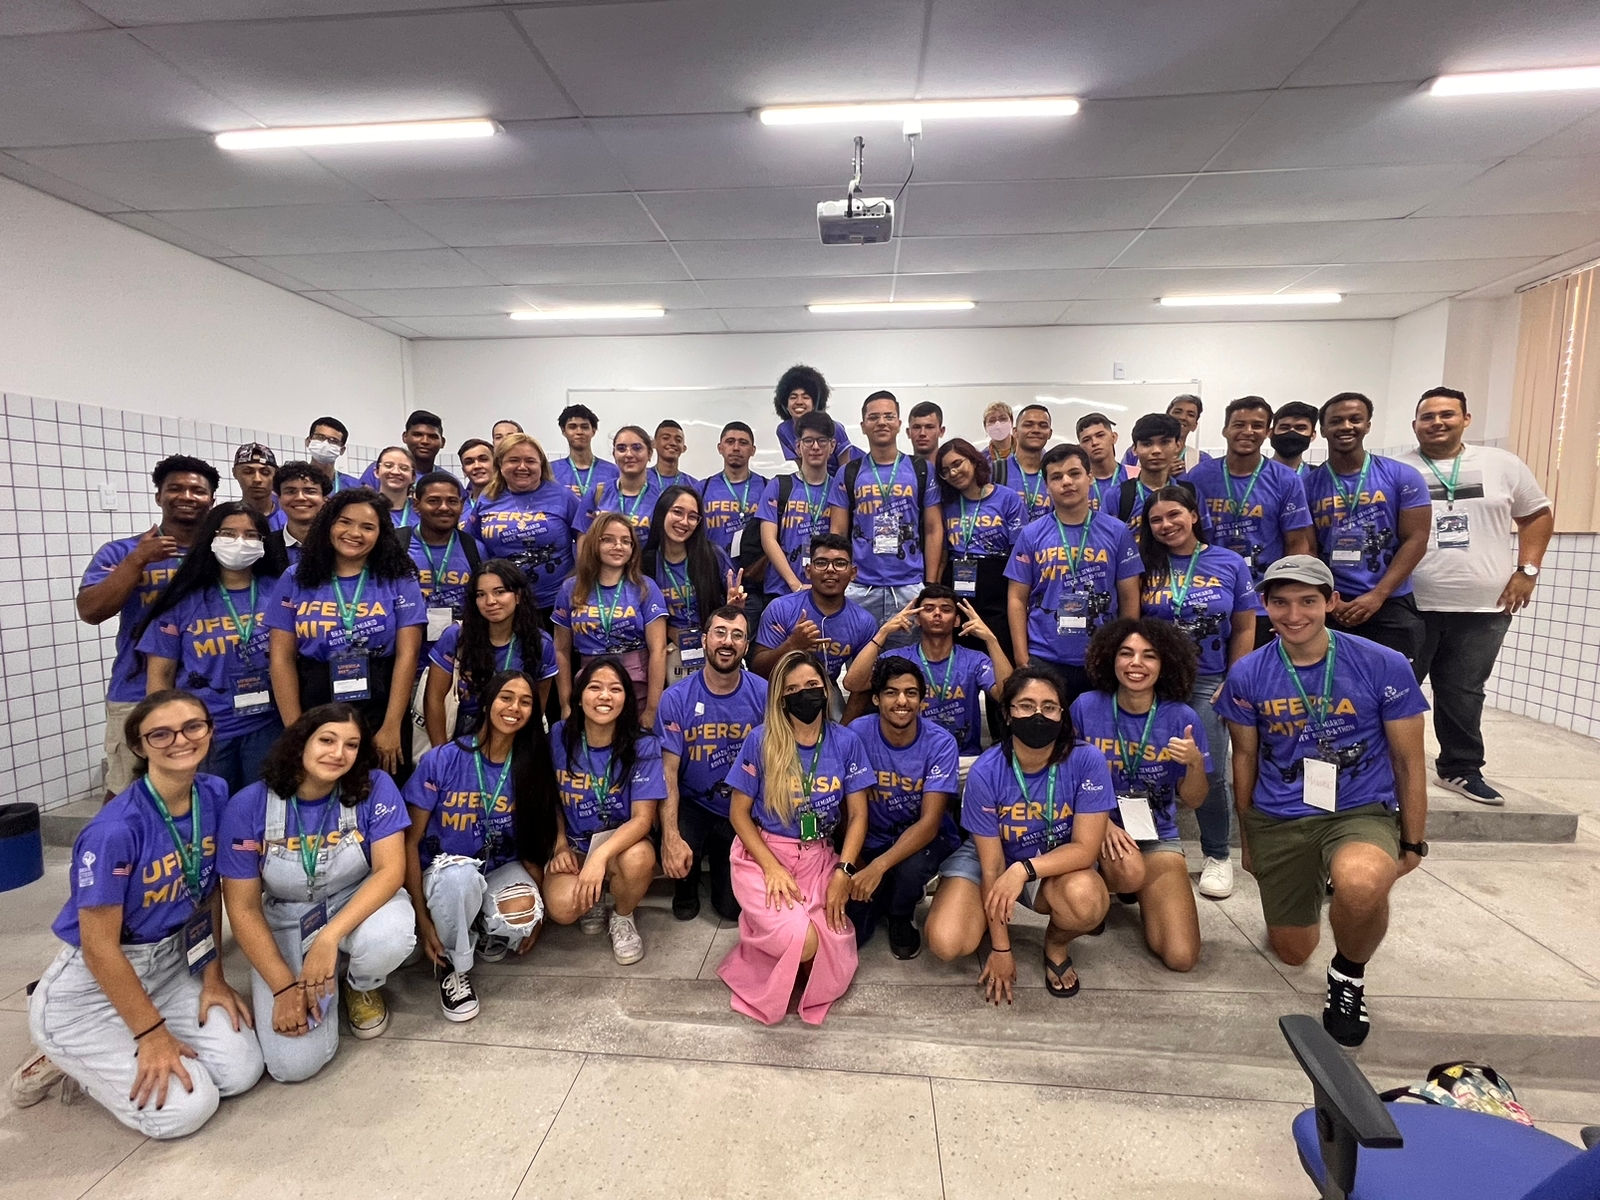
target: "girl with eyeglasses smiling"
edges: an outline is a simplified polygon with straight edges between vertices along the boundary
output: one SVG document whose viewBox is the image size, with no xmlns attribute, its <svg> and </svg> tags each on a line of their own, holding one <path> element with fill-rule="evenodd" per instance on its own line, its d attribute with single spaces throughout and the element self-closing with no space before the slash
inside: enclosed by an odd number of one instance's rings
<svg viewBox="0 0 1600 1200">
<path fill-rule="evenodd" d="M 620 513 L 627 523 L 638 531 L 641 541 L 648 534 L 657 501 L 664 489 L 662 482 L 650 473 L 649 466 L 653 451 L 650 435 L 640 426 L 628 425 L 620 428 L 613 438 L 613 460 L 620 476 L 613 481 L 598 481 L 585 500 L 574 529 L 583 532 L 590 528 L 601 513 Z"/>
</svg>

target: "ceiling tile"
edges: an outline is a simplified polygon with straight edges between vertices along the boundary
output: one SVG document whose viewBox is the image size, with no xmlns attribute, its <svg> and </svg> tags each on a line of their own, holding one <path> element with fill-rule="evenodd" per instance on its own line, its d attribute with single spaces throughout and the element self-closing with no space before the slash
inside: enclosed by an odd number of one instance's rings
<svg viewBox="0 0 1600 1200">
<path fill-rule="evenodd" d="M 1462 186 L 1451 190 L 1421 211 L 1424 216 L 1570 212 L 1600 212 L 1600 165 L 1591 158 L 1541 158 L 1519 157 L 1506 160 Z"/>
<path fill-rule="evenodd" d="M 890 313 L 888 327 L 896 329 L 937 328 L 965 328 L 1011 326 L 1033 326 L 1053 323 L 1065 307 L 1063 301 L 1040 301 L 1036 302 L 983 302 L 971 310 L 950 312 Z"/>
<path fill-rule="evenodd" d="M 1297 288 L 1304 290 L 1332 290 L 1344 293 L 1399 293 L 1442 290 L 1454 293 L 1480 287 L 1523 272 L 1546 260 L 1541 257 L 1516 257 L 1510 258 L 1381 263 L 1347 263 L 1324 266 L 1298 281 Z"/>
<path fill-rule="evenodd" d="M 245 20 L 259 18 L 316 17 L 480 6 L 483 0 L 81 0 L 85 5 L 124 26 L 132 25 Z"/>
<path fill-rule="evenodd" d="M 392 144 L 323 148 L 308 152 L 312 157 L 378 199 L 436 199 L 507 196 L 537 196 L 624 190 L 628 186 L 618 165 L 582 121 L 564 120 L 504 122 L 503 132 L 490 139 L 425 144 Z"/>
<path fill-rule="evenodd" d="M 243 257 L 229 257 L 218 259 L 222 264 L 287 290 L 298 292 L 312 290 L 311 285 L 282 271 L 252 259 Z"/>
<path fill-rule="evenodd" d="M 464 286 L 496 283 L 495 279 L 454 249 L 412 250 L 270 256 L 258 260 L 260 265 L 302 280 L 312 289 L 341 292 L 354 289 Z"/>
<path fill-rule="evenodd" d="M 1099 300 L 1106 299 L 1151 301 L 1165 295 L 1258 294 L 1273 292 L 1295 285 L 1308 272 L 1305 266 L 1255 267 L 1167 269 L 1116 268 L 1095 274 L 1074 298 Z"/>
<path fill-rule="evenodd" d="M 666 242 L 633 244 L 487 247 L 466 249 L 460 252 L 493 279 L 504 284 L 565 284 L 622 283 L 659 280 L 682 280 L 689 277 Z"/>
<path fill-rule="evenodd" d="M 1486 162 L 1207 174 L 1197 177 L 1155 222 L 1163 227 L 1376 219 L 1406 216 L 1467 182 L 1486 168 Z"/>
<path fill-rule="evenodd" d="M 306 298 L 345 314 L 361 318 L 366 318 L 381 314 L 352 303 L 335 293 L 319 291 L 307 291 L 302 293 Z"/>
<path fill-rule="evenodd" d="M 440 245 L 438 241 L 379 202 L 356 204 L 322 204 L 158 212 L 153 215 L 176 227 L 224 246 L 233 254 L 253 257 L 344 252 L 423 249 Z"/>
<path fill-rule="evenodd" d="M 801 308 L 810 303 L 884 301 L 891 297 L 892 281 L 890 275 L 864 275 L 860 276 L 821 276 L 790 278 L 757 278 L 705 280 L 698 285 L 709 306 L 723 309 L 745 307 L 788 307 Z"/>
<path fill-rule="evenodd" d="M 210 139 L 189 139 L 17 150 L 15 156 L 138 209 L 151 210 L 349 202 L 369 199 L 361 189 L 340 179 L 296 149 L 280 149 L 242 156 L 218 150 Z"/>
<path fill-rule="evenodd" d="M 1290 316 L 1281 308 L 1211 310 L 1187 308 L 1165 308 L 1148 301 L 1126 300 L 1082 300 L 1074 302 L 1060 318 L 1059 323 L 1064 325 L 1109 324 L 1139 325 L 1161 323 L 1209 324 L 1245 322 L 1322 321 L 1365 319 L 1392 319 L 1450 297 L 1450 292 L 1425 293 L 1352 296 L 1340 304 L 1296 309 Z"/>
<path fill-rule="evenodd" d="M 518 35 L 507 12 L 479 11 L 318 20 L 144 27 L 137 36 L 178 68 L 269 125 L 325 124 L 483 116 L 507 120 L 573 115 L 566 101 Z"/>
<path fill-rule="evenodd" d="M 1525 157 L 1563 157 L 1600 155 L 1600 111 L 1576 121 L 1525 151 Z"/>
<path fill-rule="evenodd" d="M 981 302 L 1014 301 L 1066 301 L 1074 298 L 1101 273 L 1098 269 L 1064 270 L 1041 269 L 1037 270 L 992 271 L 953 273 L 901 274 L 895 282 L 895 298 L 905 300 L 969 299 Z"/>
<path fill-rule="evenodd" d="M 1594 93 L 1553 94 L 1442 99 L 1425 94 L 1409 83 L 1292 89 L 1274 93 L 1212 164 L 1214 170 L 1350 166 L 1368 164 L 1492 160 L 1519 152 L 1600 106 Z"/>
<path fill-rule="evenodd" d="M 249 121 L 245 113 L 202 88 L 123 31 L 108 31 L 0 38 L 0 146 L 13 147 L 173 137 L 237 127 Z"/>
<path fill-rule="evenodd" d="M 224 257 L 233 253 L 227 246 L 186 230 L 169 224 L 150 214 L 135 212 L 108 213 L 111 219 L 193 253 L 212 258 Z"/>
<path fill-rule="evenodd" d="M 669 310 L 710 307 L 697 285 L 691 282 L 650 282 L 602 285 L 543 284 L 535 285 L 447 288 L 422 288 L 340 291 L 337 295 L 376 314 L 404 319 L 416 316 L 465 316 L 505 314 L 515 309 L 572 305 L 639 305 L 656 304 Z"/>
<path fill-rule="evenodd" d="M 862 246 L 825 246 L 818 240 L 795 239 L 764 241 L 712 241 L 675 243 L 675 247 L 695 279 L 720 279 L 889 273 L 893 270 L 896 247 L 890 243 Z"/>
<path fill-rule="evenodd" d="M 1357 0 L 1147 0 L 1138 4 L 1110 4 L 1096 0 L 933 0 L 922 95 L 937 97 L 1060 94 L 1103 96 L 1201 93 L 1276 87 L 1354 6 Z"/>
<path fill-rule="evenodd" d="M 1056 233 L 1104 230 L 1138 230 L 1154 219 L 1185 184 L 1182 177 L 1165 176 L 1134 179 L 1084 179 L 1080 180 L 910 185 L 905 195 L 903 214 L 897 214 L 897 225 L 908 236 L 935 236 Z"/>
<path fill-rule="evenodd" d="M 812 314 L 800 306 L 732 308 L 720 310 L 722 317 L 730 329 L 737 332 L 814 332 L 827 330 L 871 331 L 897 329 L 1035 326 L 1052 323 L 1066 305 L 1062 302 L 1001 303 L 981 304 L 973 310 L 947 313 Z"/>
<path fill-rule="evenodd" d="M 367 323 L 375 327 L 402 337 L 410 339 L 418 337 L 418 332 L 406 325 L 384 318 L 363 318 Z"/>
<path fill-rule="evenodd" d="M 817 239 L 816 206 L 820 201 L 843 198 L 843 186 L 827 188 L 745 188 L 641 193 L 640 198 L 670 240 L 800 239 Z"/>
<path fill-rule="evenodd" d="M 909 97 L 915 87 L 924 12 L 923 0 L 880 0 L 867 6 L 852 0 L 809 0 L 805 3 L 750 3 L 745 0 L 676 0 L 672 3 L 548 5 L 518 10 L 517 16 L 554 72 L 586 115 L 735 112 L 763 105 Z"/>
<path fill-rule="evenodd" d="M 78 0 L 7 0 L 0 8 L 0 36 L 10 36 L 62 32 L 69 32 L 109 28 L 110 23 L 98 17 Z"/>
<path fill-rule="evenodd" d="M 1092 232 L 1017 236 L 985 236 L 908 238 L 902 243 L 899 265 L 902 272 L 932 272 L 1107 267 L 1133 238 L 1128 232 Z"/>
<path fill-rule="evenodd" d="M 122 210 L 128 206 L 103 196 L 16 156 L 0 153 L 0 174 L 58 198 L 98 213 L 107 213 Z"/>
<path fill-rule="evenodd" d="M 504 316 L 455 316 L 407 318 L 404 323 L 424 337 L 437 338 L 564 337 L 585 336 L 650 335 L 725 332 L 727 328 L 714 310 L 685 310 L 669 313 L 663 318 L 634 322 L 515 322 Z"/>
<path fill-rule="evenodd" d="M 391 203 L 390 208 L 448 245 L 471 246 L 570 244 L 661 241 L 660 234 L 634 196 L 625 192 L 599 195 L 505 199 L 463 199 Z"/>
<path fill-rule="evenodd" d="M 852 136 L 837 126 L 767 128 L 747 113 L 598 119 L 589 123 L 598 139 L 614 157 L 631 187 L 643 191 L 691 190 L 723 188 L 816 186 L 833 188 L 841 194 L 851 175 Z M 867 177 L 874 187 L 887 186 L 888 179 L 903 180 L 906 152 L 897 144 L 898 133 L 891 130 L 884 136 L 867 136 Z"/>
</svg>

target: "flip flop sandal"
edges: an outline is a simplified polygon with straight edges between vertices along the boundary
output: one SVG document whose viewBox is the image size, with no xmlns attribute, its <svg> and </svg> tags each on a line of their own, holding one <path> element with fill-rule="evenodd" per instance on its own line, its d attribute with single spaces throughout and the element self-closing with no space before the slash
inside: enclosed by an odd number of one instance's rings
<svg viewBox="0 0 1600 1200">
<path fill-rule="evenodd" d="M 1081 979 L 1075 977 L 1074 982 L 1069 986 L 1064 985 L 1064 974 L 1073 967 L 1073 961 L 1070 955 L 1062 962 L 1058 963 L 1050 960 L 1047 953 L 1044 958 L 1045 986 L 1051 995 L 1058 998 L 1070 998 L 1078 994 L 1081 986 Z"/>
</svg>

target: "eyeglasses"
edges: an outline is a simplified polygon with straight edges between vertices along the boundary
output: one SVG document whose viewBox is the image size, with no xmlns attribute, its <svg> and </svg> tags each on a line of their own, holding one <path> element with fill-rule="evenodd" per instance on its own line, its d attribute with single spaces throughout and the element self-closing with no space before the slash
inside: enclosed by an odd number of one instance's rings
<svg viewBox="0 0 1600 1200">
<path fill-rule="evenodd" d="M 258 543 L 262 540 L 257 532 L 253 531 L 244 532 L 224 529 L 220 529 L 213 535 L 213 543 L 220 541 L 225 542 L 243 542 Z"/>
<path fill-rule="evenodd" d="M 161 727 L 144 732 L 139 736 L 152 748 L 163 749 L 172 745 L 180 733 L 188 742 L 197 742 L 209 735 L 212 729 L 212 721 L 208 718 L 196 718 L 185 723 L 177 729 Z"/>
<path fill-rule="evenodd" d="M 1063 708 L 1058 702 L 1046 702 L 1042 704 L 1036 704 L 1031 701 L 1021 701 L 1011 706 L 1010 715 L 1014 718 L 1026 718 L 1038 715 L 1051 719 L 1057 719 L 1062 716 Z"/>
<path fill-rule="evenodd" d="M 624 548 L 631 549 L 634 544 L 632 537 L 604 536 L 600 540 L 599 545 L 603 548 Z"/>
<path fill-rule="evenodd" d="M 853 564 L 850 559 L 834 558 L 825 559 L 819 558 L 812 558 L 811 565 L 815 570 L 826 572 L 844 572 L 849 570 Z"/>
<path fill-rule="evenodd" d="M 743 630 L 724 628 L 717 628 L 710 631 L 705 637 L 708 642 L 724 641 L 733 644 L 743 644 L 748 642 L 748 634 Z"/>
<path fill-rule="evenodd" d="M 817 437 L 805 437 L 798 440 L 797 445 L 802 448 L 816 449 L 834 445 L 834 439 Z"/>
</svg>

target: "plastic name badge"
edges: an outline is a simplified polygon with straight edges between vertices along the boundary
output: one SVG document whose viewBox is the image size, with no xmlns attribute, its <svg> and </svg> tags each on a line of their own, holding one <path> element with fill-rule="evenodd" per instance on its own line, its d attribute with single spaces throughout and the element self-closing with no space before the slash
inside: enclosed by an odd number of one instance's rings
<svg viewBox="0 0 1600 1200">
<path fill-rule="evenodd" d="M 900 548 L 899 535 L 899 522 L 896 512 L 880 512 L 873 517 L 873 553 L 878 554 L 897 554 Z"/>
<path fill-rule="evenodd" d="M 308 952 L 318 932 L 328 923 L 327 901 L 320 901 L 301 916 L 299 922 L 302 956 Z"/>
<path fill-rule="evenodd" d="M 426 629 L 426 640 L 430 643 L 438 641 L 455 621 L 454 610 L 448 607 L 439 607 L 429 606 L 426 611 L 427 624 Z"/>
<path fill-rule="evenodd" d="M 1339 530 L 1335 535 L 1330 557 L 1333 563 L 1352 565 L 1362 562 L 1365 538 L 1361 530 L 1346 527 Z"/>
<path fill-rule="evenodd" d="M 681 661 L 684 666 L 690 668 L 698 668 L 704 666 L 705 654 L 701 631 L 692 629 L 685 629 L 679 632 L 678 641 Z"/>
<path fill-rule="evenodd" d="M 744 532 L 743 518 L 740 526 L 734 530 L 730 545 L 729 557 L 736 563 L 740 557 Z"/>
<path fill-rule="evenodd" d="M 977 572 L 977 563 L 959 558 L 953 564 L 953 572 L 954 590 L 958 595 L 967 596 L 972 596 L 976 595 Z"/>
<path fill-rule="evenodd" d="M 817 815 L 811 811 L 802 811 L 799 815 L 800 840 L 809 842 L 819 840 L 820 836 Z"/>
<path fill-rule="evenodd" d="M 1118 795 L 1118 804 L 1123 826 L 1128 835 L 1136 841 L 1148 841 L 1155 840 L 1159 837 L 1154 823 L 1148 795 L 1136 794 Z"/>
<path fill-rule="evenodd" d="M 370 698 L 369 660 L 366 650 L 348 650 L 336 654 L 328 660 L 332 695 L 336 700 L 345 701 L 365 700 Z"/>
<path fill-rule="evenodd" d="M 1082 593 L 1065 593 L 1061 597 L 1057 612 L 1057 633 L 1076 633 L 1086 631 L 1088 623 L 1088 596 Z"/>
<path fill-rule="evenodd" d="M 238 715 L 256 715 L 267 711 L 273 707 L 267 673 L 261 670 L 236 671 L 230 679 L 233 710 Z"/>
<path fill-rule="evenodd" d="M 183 943 L 185 956 L 189 971 L 193 976 L 201 973 L 217 956 L 211 911 L 207 906 L 197 910 L 183 925 Z"/>
<path fill-rule="evenodd" d="M 1336 810 L 1338 769 L 1336 764 L 1319 759 L 1309 757 L 1302 760 L 1303 772 L 1303 800 L 1307 806 L 1331 813 Z"/>
<path fill-rule="evenodd" d="M 1469 515 L 1466 511 L 1438 513 L 1435 519 L 1436 544 L 1439 549 L 1470 549 L 1470 528 Z"/>
</svg>

